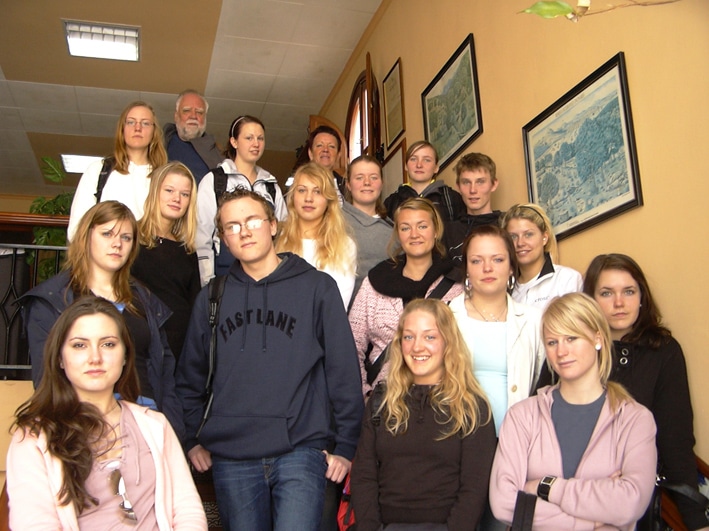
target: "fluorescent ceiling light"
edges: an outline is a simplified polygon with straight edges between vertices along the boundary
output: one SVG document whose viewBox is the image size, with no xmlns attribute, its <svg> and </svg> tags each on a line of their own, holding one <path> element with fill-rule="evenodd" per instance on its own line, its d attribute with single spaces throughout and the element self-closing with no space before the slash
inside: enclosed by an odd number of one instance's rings
<svg viewBox="0 0 709 531">
<path fill-rule="evenodd" d="M 70 54 L 75 56 L 132 61 L 139 61 L 139 27 L 112 25 L 64 20 L 65 30 Z"/>
<path fill-rule="evenodd" d="M 69 173 L 76 173 L 83 174 L 89 165 L 95 161 L 103 159 L 101 157 L 76 155 L 65 154 L 61 154 L 62 163 L 66 172 Z"/>
</svg>

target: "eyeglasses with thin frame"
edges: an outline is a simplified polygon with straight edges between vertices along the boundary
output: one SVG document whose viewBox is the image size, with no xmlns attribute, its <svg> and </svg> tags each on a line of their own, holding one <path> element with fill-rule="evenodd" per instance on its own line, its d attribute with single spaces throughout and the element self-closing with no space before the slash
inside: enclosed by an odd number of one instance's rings
<svg viewBox="0 0 709 531">
<path fill-rule="evenodd" d="M 241 231 L 244 226 L 248 231 L 252 231 L 260 229 L 264 222 L 270 221 L 267 219 L 252 218 L 248 220 L 242 224 L 243 223 L 231 223 L 227 225 L 225 229 L 225 233 L 229 234 L 238 235 Z"/>
<path fill-rule="evenodd" d="M 154 126 L 154 122 L 153 122 L 149 120 L 137 120 L 129 118 L 124 121 L 125 125 L 129 127 L 135 128 L 138 124 L 143 128 L 149 128 Z"/>
<path fill-rule="evenodd" d="M 121 474 L 120 469 L 116 468 L 109 474 L 109 479 L 114 495 L 121 496 L 122 500 L 119 506 L 122 517 L 130 523 L 137 523 L 137 516 L 134 511 L 130 502 L 126 496 L 126 489 L 125 482 Z"/>
</svg>

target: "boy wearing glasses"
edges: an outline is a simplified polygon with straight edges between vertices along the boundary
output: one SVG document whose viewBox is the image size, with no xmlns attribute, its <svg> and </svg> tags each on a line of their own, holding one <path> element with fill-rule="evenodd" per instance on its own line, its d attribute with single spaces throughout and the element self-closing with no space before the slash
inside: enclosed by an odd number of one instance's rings
<svg viewBox="0 0 709 531">
<path fill-rule="evenodd" d="M 193 465 L 199 472 L 212 468 L 221 519 L 226 529 L 270 530 L 317 529 L 321 519 L 326 479 L 341 483 L 348 471 L 358 440 L 363 408 L 358 362 L 354 342 L 336 283 L 327 274 L 318 271 L 292 253 L 276 254 L 273 243 L 277 225 L 273 210 L 262 196 L 242 188 L 226 195 L 217 213 L 217 229 L 236 259 L 227 276 L 216 326 L 217 340 L 212 405 L 206 421 L 200 431 L 205 405 L 205 385 L 208 379 L 210 338 L 208 288 L 203 289 L 196 301 L 176 377 L 178 394 L 183 404 L 187 435 L 184 446 Z M 323 451 L 334 441 L 333 453 Z"/>
</svg>

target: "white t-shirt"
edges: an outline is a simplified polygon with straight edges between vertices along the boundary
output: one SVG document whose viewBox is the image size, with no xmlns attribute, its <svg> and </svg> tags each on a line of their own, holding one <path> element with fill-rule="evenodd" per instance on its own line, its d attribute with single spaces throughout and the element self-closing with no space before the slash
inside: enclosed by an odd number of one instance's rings
<svg viewBox="0 0 709 531">
<path fill-rule="evenodd" d="M 316 263 L 316 240 L 312 239 L 303 239 L 302 242 L 303 253 L 302 258 L 319 270 L 328 274 L 336 281 L 346 310 L 348 306 L 354 289 L 356 273 L 357 251 L 355 242 L 348 237 L 349 242 L 347 255 L 341 262 L 347 265 L 348 270 L 332 269 L 331 267 L 323 268 L 318 267 Z"/>
<path fill-rule="evenodd" d="M 133 213 L 137 220 L 143 217 L 144 209 L 144 203 L 149 191 L 150 181 L 147 177 L 152 169 L 151 165 L 137 165 L 130 161 L 128 168 L 128 174 L 122 174 L 114 170 L 108 177 L 101 195 L 101 201 L 114 200 L 119 201 L 127 206 Z M 91 164 L 83 174 L 77 186 L 72 204 L 67 232 L 67 237 L 69 241 L 73 238 L 80 220 L 87 211 L 97 203 L 95 195 L 99 176 L 104 161 L 100 160 Z"/>
</svg>

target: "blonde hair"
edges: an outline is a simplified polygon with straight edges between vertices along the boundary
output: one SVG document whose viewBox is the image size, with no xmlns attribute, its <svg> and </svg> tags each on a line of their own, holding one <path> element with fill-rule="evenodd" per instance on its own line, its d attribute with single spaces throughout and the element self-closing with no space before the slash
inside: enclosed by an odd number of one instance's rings
<svg viewBox="0 0 709 531">
<path fill-rule="evenodd" d="M 491 413 L 488 405 L 486 418 L 481 418 L 480 403 L 488 404 L 484 392 L 474 376 L 471 355 L 461 334 L 456 321 L 448 305 L 438 299 L 415 299 L 407 304 L 399 320 L 396 333 L 388 352 L 390 368 L 383 400 L 378 412 L 382 414 L 385 427 L 393 435 L 406 433 L 410 413 L 405 401 L 413 382 L 413 375 L 404 360 L 401 345 L 404 323 L 408 315 L 416 311 L 423 311 L 433 316 L 445 344 L 443 356 L 444 372 L 441 382 L 430 390 L 431 404 L 435 412 L 437 420 L 441 425 L 441 433 L 437 440 L 445 439 L 454 435 L 467 436 L 491 420 Z"/>
<path fill-rule="evenodd" d="M 293 183 L 286 197 L 288 217 L 280 228 L 276 241 L 276 252 L 291 252 L 298 255 L 303 255 L 302 236 L 299 217 L 294 204 L 294 194 L 301 178 L 308 178 L 314 182 L 327 202 L 326 208 L 315 235 L 316 247 L 315 259 L 317 269 L 323 269 L 328 267 L 346 273 L 353 272 L 356 265 L 349 262 L 349 245 L 352 240 L 349 236 L 331 173 L 312 161 L 303 165 L 296 170 Z"/>
<path fill-rule="evenodd" d="M 167 176 L 171 174 L 187 177 L 191 183 L 189 203 L 183 216 L 179 219 L 174 221 L 170 231 L 177 241 L 183 243 L 188 253 L 193 253 L 196 249 L 195 242 L 197 223 L 196 213 L 197 185 L 193 175 L 187 167 L 181 162 L 172 162 L 158 168 L 152 172 L 149 191 L 144 206 L 144 214 L 139 223 L 139 237 L 140 243 L 149 249 L 155 247 L 156 239 L 161 227 L 162 216 L 159 203 L 161 187 Z"/>
<path fill-rule="evenodd" d="M 544 252 L 549 253 L 554 263 L 558 263 L 559 259 L 557 241 L 553 229 L 552 224 L 545 211 L 541 206 L 531 203 L 519 204 L 514 205 L 506 212 L 501 221 L 501 227 L 506 230 L 509 222 L 513 219 L 524 219 L 529 221 L 535 225 L 543 234 L 547 233 L 547 241 L 544 247 Z"/>
<path fill-rule="evenodd" d="M 601 348 L 598 352 L 598 361 L 600 380 L 601 385 L 606 388 L 609 401 L 612 409 L 616 411 L 622 402 L 634 400 L 621 384 L 609 381 L 612 368 L 612 340 L 609 325 L 600 307 L 596 301 L 584 293 L 570 293 L 559 297 L 554 298 L 544 311 L 541 323 L 543 334 L 551 334 L 583 337 L 593 344 L 597 342 L 595 335 L 599 333 L 601 340 Z"/>
<path fill-rule="evenodd" d="M 124 128 L 127 117 L 131 110 L 137 107 L 145 107 L 151 112 L 153 124 L 153 132 L 151 141 L 149 145 L 147 154 L 149 163 L 153 169 L 168 163 L 167 153 L 164 146 L 163 133 L 156 116 L 153 108 L 148 103 L 141 101 L 133 101 L 122 112 L 117 123 L 114 145 L 115 170 L 122 174 L 127 174 L 130 160 L 126 146 Z"/>
<path fill-rule="evenodd" d="M 428 199 L 420 197 L 413 197 L 403 202 L 395 211 L 393 216 L 394 228 L 387 249 L 390 258 L 396 263 L 399 256 L 403 251 L 398 235 L 399 221 L 400 213 L 405 210 L 410 210 L 427 212 L 430 216 L 435 232 L 435 242 L 434 249 L 442 256 L 446 255 L 445 247 L 442 242 L 444 226 L 441 216 L 434 204 Z"/>
</svg>

